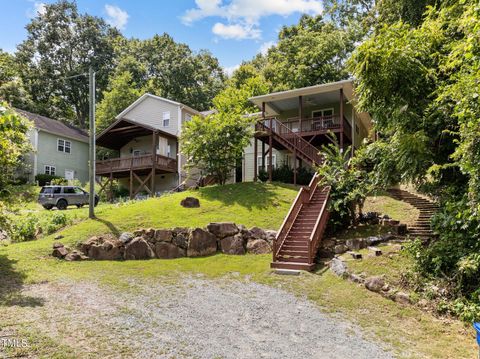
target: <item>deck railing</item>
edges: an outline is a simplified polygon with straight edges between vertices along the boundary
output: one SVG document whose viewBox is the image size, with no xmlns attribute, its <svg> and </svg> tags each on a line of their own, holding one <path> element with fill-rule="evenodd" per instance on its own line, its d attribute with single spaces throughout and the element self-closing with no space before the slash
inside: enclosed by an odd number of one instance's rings
<svg viewBox="0 0 480 359">
<path fill-rule="evenodd" d="M 136 169 L 153 168 L 154 161 L 154 157 L 151 153 L 146 155 L 135 156 L 116 158 L 98 161 L 96 163 L 96 174 L 102 174 L 114 172 L 128 171 L 131 169 L 135 170 Z M 169 170 L 173 172 L 177 170 L 177 162 L 175 159 L 156 154 L 155 157 L 155 167 L 159 169 Z"/>
</svg>

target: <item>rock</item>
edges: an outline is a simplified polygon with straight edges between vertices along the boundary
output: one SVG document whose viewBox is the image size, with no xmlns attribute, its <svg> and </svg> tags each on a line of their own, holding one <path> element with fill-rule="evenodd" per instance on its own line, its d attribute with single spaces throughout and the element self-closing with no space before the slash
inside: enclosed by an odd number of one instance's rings
<svg viewBox="0 0 480 359">
<path fill-rule="evenodd" d="M 221 222 L 217 223 L 211 223 L 207 225 L 207 230 L 219 238 L 223 238 L 237 234 L 239 230 L 235 223 L 229 222 Z"/>
<path fill-rule="evenodd" d="M 258 227 L 252 227 L 249 231 L 251 237 L 255 239 L 266 239 L 267 237 L 266 232 L 262 229 Z"/>
<path fill-rule="evenodd" d="M 367 247 L 367 242 L 365 239 L 361 238 L 356 238 L 354 239 L 349 239 L 346 241 L 346 245 L 350 250 L 354 251 L 362 249 Z"/>
<path fill-rule="evenodd" d="M 243 236 L 239 233 L 234 236 L 225 237 L 220 241 L 220 245 L 222 253 L 236 255 L 242 255 L 246 253 L 245 249 Z"/>
<path fill-rule="evenodd" d="M 145 233 L 145 229 L 139 229 L 133 232 L 134 237 L 142 237 L 144 234 Z"/>
<path fill-rule="evenodd" d="M 197 198 L 191 197 L 186 197 L 186 198 L 182 200 L 180 204 L 184 207 L 187 208 L 196 208 L 200 207 L 200 202 Z"/>
<path fill-rule="evenodd" d="M 53 248 L 52 256 L 59 258 L 64 258 L 68 253 L 67 249 L 65 248 L 63 244 L 59 243 L 54 243 Z"/>
<path fill-rule="evenodd" d="M 215 235 L 200 228 L 196 228 L 191 232 L 190 237 L 188 243 L 187 252 L 187 256 L 190 257 L 203 256 L 215 254 L 217 250 L 217 240 Z"/>
<path fill-rule="evenodd" d="M 398 224 L 398 225 L 394 227 L 395 231 L 395 234 L 402 236 L 405 236 L 407 233 L 407 225 L 405 224 Z"/>
<path fill-rule="evenodd" d="M 188 245 L 188 241 L 190 234 L 188 230 L 186 230 L 182 232 L 177 232 L 175 235 L 175 230 L 173 231 L 174 235 L 174 236 L 172 240 L 172 243 L 181 248 L 186 249 L 187 249 Z"/>
<path fill-rule="evenodd" d="M 347 267 L 345 263 L 345 262 L 338 258 L 333 258 L 330 262 L 330 268 L 335 275 L 342 277 L 347 274 Z"/>
<path fill-rule="evenodd" d="M 385 241 L 383 237 L 381 236 L 372 236 L 365 239 L 367 246 L 375 246 Z"/>
<path fill-rule="evenodd" d="M 134 237 L 134 235 L 132 233 L 128 232 L 124 232 L 119 236 L 119 240 L 123 243 L 125 244 L 131 241 Z"/>
<path fill-rule="evenodd" d="M 341 244 L 334 246 L 334 253 L 337 254 L 341 254 L 346 253 L 349 249 L 346 245 L 342 244 Z"/>
<path fill-rule="evenodd" d="M 408 294 L 403 292 L 397 292 L 396 294 L 395 292 L 394 298 L 393 296 L 394 301 L 402 304 L 410 304 L 410 298 Z"/>
<path fill-rule="evenodd" d="M 267 241 L 262 239 L 249 239 L 246 248 L 248 253 L 257 254 L 266 254 L 271 252 L 271 248 Z"/>
<path fill-rule="evenodd" d="M 240 233 L 244 234 L 249 231 L 248 230 L 246 227 L 247 226 L 242 225 L 238 225 L 237 228 L 239 229 Z"/>
<path fill-rule="evenodd" d="M 56 235 L 54 238 L 54 240 L 58 240 L 64 238 L 64 236 L 59 234 L 60 235 Z"/>
<path fill-rule="evenodd" d="M 130 260 L 150 259 L 155 257 L 155 254 L 151 248 L 148 244 L 146 240 L 141 237 L 136 237 L 125 246 L 125 259 Z"/>
<path fill-rule="evenodd" d="M 65 260 L 68 261 L 78 261 L 83 260 L 87 258 L 78 251 L 77 250 L 73 250 L 73 251 L 65 256 Z"/>
<path fill-rule="evenodd" d="M 154 237 L 154 241 L 157 242 L 171 242 L 173 238 L 173 232 L 172 230 L 164 229 L 157 229 L 155 232 Z"/>
<path fill-rule="evenodd" d="M 149 228 L 145 230 L 143 235 L 144 239 L 149 240 L 153 238 L 155 234 L 155 229 L 151 228 Z"/>
<path fill-rule="evenodd" d="M 385 282 L 382 276 L 373 276 L 371 277 L 366 278 L 365 282 L 365 286 L 368 290 L 379 293 L 385 285 Z"/>
<path fill-rule="evenodd" d="M 119 240 L 115 238 L 105 237 L 100 236 L 100 237 L 95 236 L 80 245 L 80 250 L 84 253 L 89 257 L 93 259 L 100 260 L 114 260 L 123 259 L 124 253 L 124 243 Z"/>
<path fill-rule="evenodd" d="M 364 278 L 363 278 L 360 276 L 356 274 L 353 274 L 353 273 L 349 275 L 349 279 L 354 282 L 357 283 L 364 283 Z"/>
<path fill-rule="evenodd" d="M 185 257 L 186 253 L 186 250 L 182 248 L 178 247 L 172 243 L 168 242 L 156 242 L 155 245 L 155 253 L 158 258 L 163 259 L 171 259 L 176 258 Z"/>
<path fill-rule="evenodd" d="M 273 242 L 275 239 L 277 235 L 277 231 L 273 230 L 267 230 L 265 231 L 266 237 L 266 238 L 269 242 Z"/>
</svg>

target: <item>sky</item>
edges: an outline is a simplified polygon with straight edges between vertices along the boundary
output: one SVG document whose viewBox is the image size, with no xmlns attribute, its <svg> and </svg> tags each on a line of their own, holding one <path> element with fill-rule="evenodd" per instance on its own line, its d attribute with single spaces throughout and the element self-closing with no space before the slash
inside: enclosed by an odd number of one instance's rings
<svg viewBox="0 0 480 359">
<path fill-rule="evenodd" d="M 302 13 L 320 14 L 322 10 L 321 1 L 317 0 L 133 0 L 77 0 L 79 11 L 104 18 L 107 22 L 121 31 L 124 36 L 143 39 L 151 37 L 155 34 L 169 33 L 177 42 L 186 43 L 193 50 L 207 49 L 219 59 L 221 65 L 230 73 L 244 60 L 249 60 L 260 52 L 264 52 L 276 42 L 279 31 L 283 25 L 296 24 Z M 2 12 L 2 31 L 0 31 L 0 49 L 13 53 L 18 45 L 27 37 L 25 26 L 33 16 L 44 10 L 44 4 L 54 2 L 50 0 L 0 0 Z"/>
</svg>

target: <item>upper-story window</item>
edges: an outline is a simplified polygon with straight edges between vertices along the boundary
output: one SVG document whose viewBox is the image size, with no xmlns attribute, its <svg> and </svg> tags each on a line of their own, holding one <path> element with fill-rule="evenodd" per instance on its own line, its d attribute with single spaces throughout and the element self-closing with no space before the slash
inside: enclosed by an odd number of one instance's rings
<svg viewBox="0 0 480 359">
<path fill-rule="evenodd" d="M 164 113 L 163 111 L 163 127 L 167 127 L 169 126 L 170 118 L 170 113 L 169 111 L 165 111 Z"/>
<path fill-rule="evenodd" d="M 62 139 L 58 139 L 57 142 L 57 150 L 61 152 L 70 153 L 71 153 L 71 142 L 67 140 Z"/>
<path fill-rule="evenodd" d="M 323 109 L 312 111 L 312 118 L 321 117 L 325 117 L 329 118 L 333 117 L 334 113 L 334 109 L 332 108 L 325 108 L 327 109 Z"/>
</svg>

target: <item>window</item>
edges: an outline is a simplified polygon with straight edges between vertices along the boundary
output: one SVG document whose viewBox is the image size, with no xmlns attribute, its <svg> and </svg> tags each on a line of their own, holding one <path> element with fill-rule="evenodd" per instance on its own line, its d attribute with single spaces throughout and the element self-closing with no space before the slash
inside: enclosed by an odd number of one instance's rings
<svg viewBox="0 0 480 359">
<path fill-rule="evenodd" d="M 85 194 L 85 193 L 81 188 L 77 187 L 75 187 L 74 190 L 76 194 Z"/>
<path fill-rule="evenodd" d="M 60 152 L 71 153 L 71 142 L 67 140 L 62 139 L 58 139 L 57 142 L 57 150 Z"/>
<path fill-rule="evenodd" d="M 58 194 L 61 193 L 61 187 L 54 187 L 54 191 L 53 192 L 54 194 Z"/>
<path fill-rule="evenodd" d="M 165 111 L 164 113 L 163 111 L 163 127 L 168 127 L 169 125 L 170 117 L 170 113 L 169 111 Z"/>
<path fill-rule="evenodd" d="M 133 150 L 132 152 L 133 156 L 140 156 L 141 152 L 140 150 Z"/>
<path fill-rule="evenodd" d="M 45 194 L 51 194 L 52 192 L 52 187 L 42 187 L 41 191 L 40 192 L 40 193 Z"/>
<path fill-rule="evenodd" d="M 47 165 L 45 165 L 44 169 L 44 173 L 48 175 L 54 175 L 56 174 L 56 170 L 55 166 Z"/>
<path fill-rule="evenodd" d="M 63 192 L 65 194 L 75 194 L 75 188 L 73 187 L 64 187 Z"/>
<path fill-rule="evenodd" d="M 312 118 L 321 117 L 332 117 L 334 114 L 334 109 L 332 108 L 326 108 L 328 109 L 323 109 L 312 111 Z"/>
<path fill-rule="evenodd" d="M 262 156 L 258 156 L 257 161 L 257 171 L 259 172 L 262 168 Z M 268 170 L 269 166 L 269 155 L 265 156 L 265 170 Z M 273 154 L 272 155 L 273 168 L 276 168 L 276 156 L 277 155 Z"/>
</svg>

